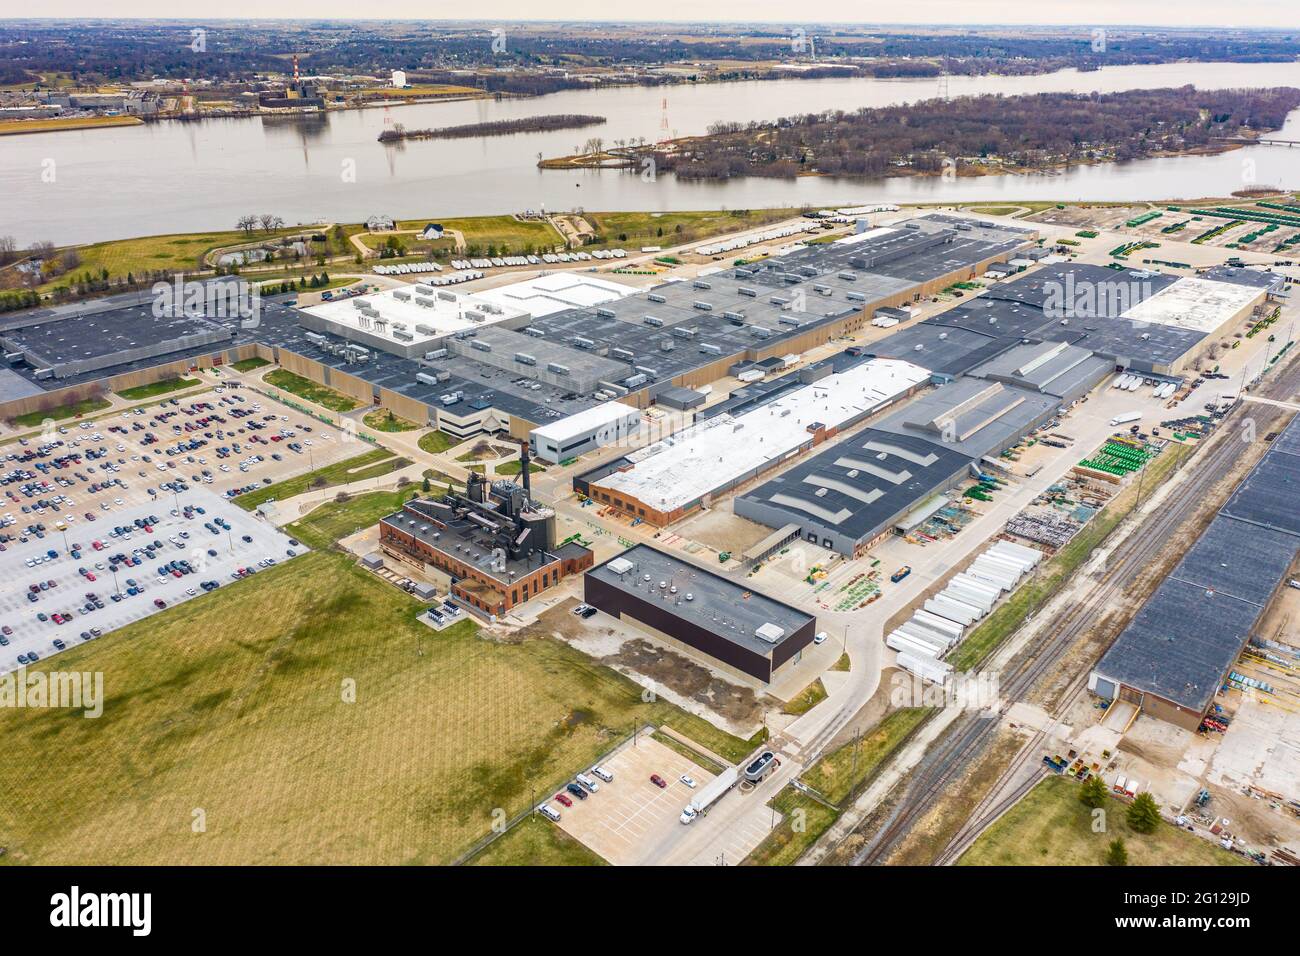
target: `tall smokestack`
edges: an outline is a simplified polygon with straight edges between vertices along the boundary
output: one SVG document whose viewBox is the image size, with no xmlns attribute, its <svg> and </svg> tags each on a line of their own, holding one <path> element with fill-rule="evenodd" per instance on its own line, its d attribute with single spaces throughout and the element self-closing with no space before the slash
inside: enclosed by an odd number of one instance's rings
<svg viewBox="0 0 1300 956">
<path fill-rule="evenodd" d="M 521 446 L 521 457 L 520 457 L 522 481 L 525 499 L 531 504 L 530 463 L 530 447 L 529 443 L 526 439 Z"/>
</svg>

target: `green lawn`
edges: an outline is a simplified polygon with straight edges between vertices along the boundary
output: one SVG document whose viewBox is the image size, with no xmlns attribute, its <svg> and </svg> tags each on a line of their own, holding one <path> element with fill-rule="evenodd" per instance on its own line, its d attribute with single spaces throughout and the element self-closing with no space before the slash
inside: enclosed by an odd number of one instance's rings
<svg viewBox="0 0 1300 956">
<path fill-rule="evenodd" d="M 15 427 L 34 427 L 39 426 L 47 419 L 56 421 L 79 417 L 111 407 L 111 402 L 103 398 L 96 397 L 41 411 L 27 413 L 16 417 L 11 421 Z"/>
<path fill-rule="evenodd" d="M 833 666 L 829 670 L 839 672 L 848 672 L 851 668 L 851 662 L 848 653 L 843 653 Z"/>
<path fill-rule="evenodd" d="M 363 423 L 368 427 L 378 431 L 392 433 L 414 430 L 422 426 L 396 416 L 389 409 L 379 408 L 366 414 L 363 418 Z"/>
<path fill-rule="evenodd" d="M 148 398 L 196 386 L 202 383 L 197 379 L 190 379 L 182 377 L 176 377 L 137 387 L 121 390 L 116 393 L 124 399 L 131 401 Z"/>
<path fill-rule="evenodd" d="M 61 668 L 104 672 L 106 701 L 103 717 L 91 721 L 72 711 L 0 709 L 6 760 L 0 762 L 0 843 L 10 864 L 433 864 L 450 862 L 489 830 L 496 810 L 511 816 L 593 760 L 637 723 L 669 724 L 711 749 L 742 756 L 748 745 L 661 700 L 645 703 L 640 686 L 558 641 L 544 638 L 512 643 L 483 640 L 470 620 L 436 633 L 415 620 L 418 603 L 357 566 L 351 555 L 317 550 L 67 652 L 58 659 Z M 545 847 L 547 835 L 524 830 L 484 859 L 595 862 L 572 846 Z M 320 533 L 347 504 L 307 521 Z"/>
<path fill-rule="evenodd" d="M 420 437 L 417 447 L 430 454 L 439 454 L 461 443 L 462 439 L 458 439 L 442 431 L 433 430 Z"/>
<path fill-rule="evenodd" d="M 538 221 L 518 221 L 507 215 L 436 220 L 447 229 L 460 231 L 464 236 L 467 245 L 478 245 L 483 251 L 490 245 L 496 245 L 499 253 L 504 244 L 512 252 L 517 253 L 530 245 L 538 249 L 564 244 L 564 239 L 549 223 Z M 421 228 L 429 220 L 408 223 L 408 227 Z"/>
<path fill-rule="evenodd" d="M 267 384 L 291 393 L 305 400 L 337 412 L 346 412 L 357 408 L 360 403 L 350 397 L 284 369 L 278 369 L 265 375 L 262 380 Z"/>
<path fill-rule="evenodd" d="M 1250 865 L 1248 861 L 1190 833 L 1162 821 L 1152 835 L 1134 832 L 1126 823 L 1126 804 L 1111 797 L 1106 806 L 1105 833 L 1092 832 L 1092 810 L 1079 801 L 1080 784 L 1070 778 L 1052 775 L 1041 782 L 978 838 L 957 862 L 962 866 L 1104 865 L 1108 843 L 1118 837 L 1125 841 L 1130 866 L 1175 866 Z"/>
<path fill-rule="evenodd" d="M 609 212 L 585 214 L 585 218 L 601 232 L 603 246 L 623 246 L 635 249 L 656 245 L 668 247 L 704 239 L 726 233 L 739 231 L 799 216 L 798 208 L 748 210 L 662 212 Z"/>
<path fill-rule="evenodd" d="M 838 818 L 839 813 L 797 790 L 788 784 L 770 803 L 784 816 L 782 820 L 743 861 L 743 865 L 774 866 L 792 866 L 799 858 Z"/>
<path fill-rule="evenodd" d="M 255 357 L 231 363 L 231 367 L 240 372 L 245 373 L 267 365 L 272 364 L 267 360 L 260 357 Z"/>
<path fill-rule="evenodd" d="M 797 695 L 785 704 L 783 708 L 783 713 L 796 716 L 806 713 L 827 697 L 827 692 L 820 678 L 818 678 Z"/>
<path fill-rule="evenodd" d="M 607 865 L 602 858 L 555 825 L 535 813 L 521 822 L 470 860 L 468 864 L 476 866 L 602 866 Z"/>
<path fill-rule="evenodd" d="M 330 465 L 262 487 L 233 499 L 234 503 L 250 511 L 269 500 L 285 500 L 311 489 L 347 484 L 381 476 L 406 466 L 410 461 L 396 456 L 388 449 L 376 448 L 340 462 Z"/>
<path fill-rule="evenodd" d="M 852 741 L 825 755 L 801 775 L 801 780 L 832 803 L 840 805 L 877 771 L 882 764 L 931 712 L 931 708 L 903 708 L 890 713 L 868 732 L 862 735 L 856 745 Z"/>
<path fill-rule="evenodd" d="M 518 460 L 512 460 L 497 464 L 494 468 L 494 472 L 498 475 L 510 476 L 522 474 L 522 466 Z M 545 467 L 535 462 L 530 461 L 529 468 L 529 473 L 532 474 L 544 471 Z"/>
</svg>

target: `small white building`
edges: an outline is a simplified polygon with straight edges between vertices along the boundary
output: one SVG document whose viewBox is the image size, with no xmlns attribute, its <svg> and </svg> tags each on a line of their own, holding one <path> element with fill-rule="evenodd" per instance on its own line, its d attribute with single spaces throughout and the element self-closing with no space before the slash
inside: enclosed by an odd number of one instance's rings
<svg viewBox="0 0 1300 956">
<path fill-rule="evenodd" d="M 406 72 L 402 70 L 394 70 L 392 73 L 392 87 L 400 89 L 404 88 L 408 85 Z"/>
<path fill-rule="evenodd" d="M 616 401 L 610 401 L 533 429 L 530 433 L 530 445 L 533 456 L 546 462 L 553 463 L 579 456 L 591 450 L 625 440 L 637 434 L 640 428 L 642 415 L 638 408 Z"/>
</svg>

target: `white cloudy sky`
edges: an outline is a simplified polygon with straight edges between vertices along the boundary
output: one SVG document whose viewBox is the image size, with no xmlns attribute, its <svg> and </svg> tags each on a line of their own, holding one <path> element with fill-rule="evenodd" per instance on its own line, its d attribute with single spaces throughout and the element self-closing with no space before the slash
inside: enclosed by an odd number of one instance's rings
<svg viewBox="0 0 1300 956">
<path fill-rule="evenodd" d="M 431 0 L 385 0 L 382 16 L 395 19 L 447 18 L 455 8 L 475 19 L 527 20 L 539 18 L 573 20 L 731 21 L 892 23 L 1069 24 L 1135 24 L 1169 26 L 1223 25 L 1289 27 L 1300 26 L 1300 0 L 1052 0 L 910 0 L 906 3 L 859 0 L 720 0 L 708 4 L 693 0 L 661 0 L 616 4 L 606 0 L 565 0 L 545 5 L 533 0 L 480 0 L 465 6 Z M 46 0 L 36 8 L 12 9 L 5 16 L 196 18 L 355 18 L 366 10 L 354 0 L 281 0 L 273 5 L 259 0 L 140 0 Z"/>
</svg>

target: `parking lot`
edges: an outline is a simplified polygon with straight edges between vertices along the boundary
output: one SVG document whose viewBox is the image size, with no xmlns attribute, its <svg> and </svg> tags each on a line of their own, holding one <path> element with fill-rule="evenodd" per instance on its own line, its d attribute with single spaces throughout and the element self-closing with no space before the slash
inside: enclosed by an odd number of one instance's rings
<svg viewBox="0 0 1300 956">
<path fill-rule="evenodd" d="M 186 491 L 175 515 L 169 507 L 142 505 L 116 512 L 111 519 L 68 532 L 66 549 L 61 535 L 10 546 L 0 557 L 0 620 L 10 632 L 4 635 L 9 644 L 0 648 L 0 671 L 22 665 L 18 657 L 34 652 L 42 659 L 61 650 L 52 643 L 57 639 L 69 646 L 101 636 L 173 605 L 204 594 L 203 582 L 213 582 L 222 587 L 237 583 L 239 569 L 258 570 L 306 551 L 270 524 L 258 519 L 204 488 Z M 184 561 L 184 570 L 164 570 L 163 565 Z M 131 528 L 125 533 L 110 535 L 117 526 Z M 148 524 L 148 530 L 134 525 L 137 518 Z M 216 518 L 228 523 L 229 531 L 216 523 Z M 41 563 L 28 566 L 37 556 L 45 558 Z M 83 545 L 74 557 L 71 545 Z M 103 549 L 94 549 L 93 541 L 103 542 Z"/>
<path fill-rule="evenodd" d="M 571 807 L 562 806 L 553 796 L 547 801 L 561 813 L 560 827 L 610 863 L 616 865 L 641 865 L 666 841 L 676 836 L 676 830 L 685 829 L 679 818 L 694 791 L 679 780 L 683 774 L 690 776 L 699 788 L 713 778 L 712 774 L 647 735 L 601 762 L 601 766 L 615 775 L 612 783 L 600 782 L 600 790 L 583 800 L 574 800 Z M 662 790 L 650 781 L 651 774 L 658 774 L 668 785 Z"/>
<path fill-rule="evenodd" d="M 228 586 L 239 567 L 257 569 L 259 560 L 287 560 L 290 539 L 227 500 L 233 494 L 354 456 L 362 450 L 337 430 L 260 396 L 223 389 L 84 422 L 73 422 L 3 446 L 0 471 L 0 628 L 0 670 L 20 665 L 17 655 L 35 653 L 42 659 L 57 651 L 56 638 L 71 646 L 86 632 L 91 639 L 159 610 L 157 599 L 168 605 L 203 594 L 202 581 Z M 160 582 L 160 565 L 187 560 L 178 579 L 169 569 Z M 54 614 L 70 616 L 59 624 Z"/>
</svg>

